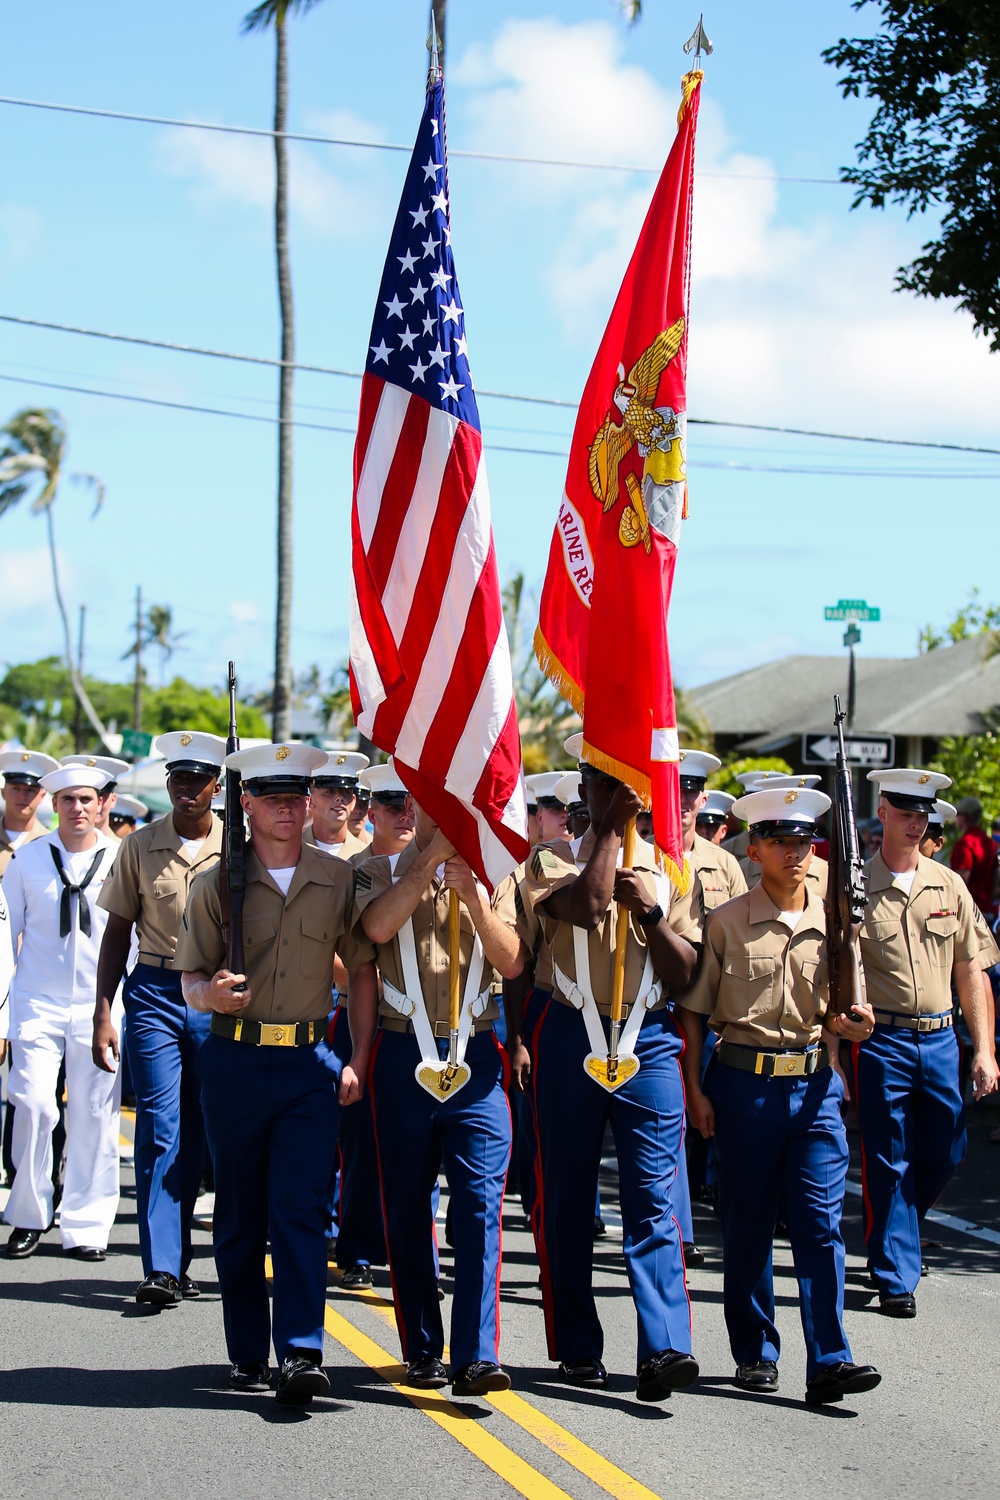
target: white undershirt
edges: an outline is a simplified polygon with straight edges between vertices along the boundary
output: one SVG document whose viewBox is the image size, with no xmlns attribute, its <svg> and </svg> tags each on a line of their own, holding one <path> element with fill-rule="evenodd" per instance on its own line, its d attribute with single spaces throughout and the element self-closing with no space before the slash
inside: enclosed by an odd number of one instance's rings
<svg viewBox="0 0 1000 1500">
<path fill-rule="evenodd" d="M 193 860 L 197 855 L 205 841 L 205 837 L 190 839 L 180 838 L 181 849 Z"/>
<path fill-rule="evenodd" d="M 804 909 L 797 911 L 782 911 L 778 913 L 778 920 L 782 922 L 788 928 L 790 932 L 794 933 L 804 914 Z"/>
<path fill-rule="evenodd" d="M 908 896 L 911 893 L 912 887 L 917 871 L 912 869 L 911 871 L 901 872 L 890 871 L 894 882 L 902 887 Z"/>
<path fill-rule="evenodd" d="M 336 857 L 343 858 L 346 847 L 346 839 L 336 843 L 325 843 L 316 838 L 316 847 L 329 855 Z"/>
<path fill-rule="evenodd" d="M 278 886 L 284 896 L 287 897 L 291 882 L 295 872 L 295 866 L 273 869 L 267 869 L 269 874 Z"/>
<path fill-rule="evenodd" d="M 4 830 L 10 846 L 14 850 L 18 849 L 29 837 L 27 830 L 13 835 L 4 824 Z"/>
</svg>

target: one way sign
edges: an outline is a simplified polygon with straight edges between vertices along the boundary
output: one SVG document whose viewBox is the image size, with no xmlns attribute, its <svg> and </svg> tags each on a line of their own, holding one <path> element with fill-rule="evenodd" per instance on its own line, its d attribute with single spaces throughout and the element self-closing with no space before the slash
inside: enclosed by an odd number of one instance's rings
<svg viewBox="0 0 1000 1500">
<path fill-rule="evenodd" d="M 845 747 L 848 764 L 869 767 L 891 767 L 894 760 L 894 735 L 876 735 L 846 734 Z M 803 734 L 802 757 L 805 764 L 818 765 L 834 765 L 838 751 L 838 739 L 833 733 L 819 734 Z"/>
</svg>

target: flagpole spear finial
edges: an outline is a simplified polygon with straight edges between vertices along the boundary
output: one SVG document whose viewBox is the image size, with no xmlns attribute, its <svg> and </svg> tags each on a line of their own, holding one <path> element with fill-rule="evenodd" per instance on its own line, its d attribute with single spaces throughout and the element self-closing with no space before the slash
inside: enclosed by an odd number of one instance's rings
<svg viewBox="0 0 1000 1500">
<path fill-rule="evenodd" d="M 439 41 L 433 6 L 433 2 L 431 5 L 429 23 L 430 27 L 427 45 L 430 56 L 428 75 L 428 88 L 441 81 L 443 76 Z"/>
<path fill-rule="evenodd" d="M 713 51 L 713 44 L 705 32 L 703 22 L 704 18 L 702 13 L 693 32 L 683 46 L 685 54 L 695 53 L 693 69 L 700 69 L 702 52 L 710 56 Z"/>
</svg>

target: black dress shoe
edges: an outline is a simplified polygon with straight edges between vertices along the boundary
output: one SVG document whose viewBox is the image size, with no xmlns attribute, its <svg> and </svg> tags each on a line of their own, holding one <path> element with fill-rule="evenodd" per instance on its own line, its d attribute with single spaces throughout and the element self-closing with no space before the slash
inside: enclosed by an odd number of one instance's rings
<svg viewBox="0 0 1000 1500">
<path fill-rule="evenodd" d="M 427 1357 L 411 1361 L 407 1364 L 405 1383 L 421 1389 L 438 1389 L 448 1385 L 448 1376 L 444 1365 L 441 1360 L 435 1357 Z"/>
<path fill-rule="evenodd" d="M 328 1394 L 330 1386 L 329 1378 L 320 1365 L 305 1355 L 291 1354 L 283 1361 L 274 1398 L 278 1403 L 299 1406 L 308 1405 L 314 1397 Z"/>
<path fill-rule="evenodd" d="M 187 1300 L 199 1298 L 201 1294 L 200 1285 L 187 1274 L 183 1274 L 180 1278 L 179 1284 L 181 1297 Z"/>
<path fill-rule="evenodd" d="M 8 1239 L 6 1247 L 6 1254 L 8 1258 L 26 1258 L 35 1252 L 42 1236 L 42 1231 L 28 1229 L 14 1228 Z"/>
<path fill-rule="evenodd" d="M 704 1253 L 695 1243 L 683 1243 L 683 1249 L 685 1264 L 688 1267 L 698 1268 L 704 1266 L 706 1258 Z"/>
<path fill-rule="evenodd" d="M 841 1361 L 823 1369 L 807 1383 L 805 1398 L 806 1404 L 818 1405 L 839 1402 L 846 1395 L 858 1394 L 872 1390 L 880 1383 L 881 1376 L 874 1366 Z"/>
<path fill-rule="evenodd" d="M 270 1386 L 270 1370 L 267 1361 L 236 1363 L 232 1366 L 229 1379 L 230 1387 L 236 1390 L 248 1392 L 259 1392 L 268 1390 Z"/>
<path fill-rule="evenodd" d="M 606 1236 L 607 1231 L 607 1227 L 601 1216 L 595 1216 L 594 1225 L 594 1236 L 595 1240 Z"/>
<path fill-rule="evenodd" d="M 910 1294 L 901 1294 L 879 1293 L 879 1311 L 884 1315 L 897 1318 L 915 1318 L 917 1309 L 914 1296 Z"/>
<path fill-rule="evenodd" d="M 500 1365 L 486 1361 L 473 1361 L 455 1374 L 452 1381 L 453 1394 L 457 1396 L 478 1396 L 510 1389 L 510 1378 Z"/>
<path fill-rule="evenodd" d="M 606 1369 L 599 1359 L 593 1358 L 577 1361 L 560 1363 L 558 1369 L 560 1377 L 571 1384 L 583 1387 L 599 1388 L 606 1386 L 608 1377 Z"/>
<path fill-rule="evenodd" d="M 688 1387 L 698 1378 L 699 1367 L 692 1355 L 668 1349 L 655 1354 L 641 1364 L 638 1372 L 636 1393 L 638 1401 L 655 1402 L 665 1400 L 676 1390 Z"/>
<path fill-rule="evenodd" d="M 151 1305 L 157 1307 L 176 1305 L 180 1291 L 180 1284 L 174 1276 L 165 1272 L 154 1272 L 145 1278 L 138 1287 L 135 1296 L 136 1303 Z"/>
<path fill-rule="evenodd" d="M 66 1255 L 75 1259 L 87 1262 L 98 1262 L 106 1260 L 106 1250 L 96 1246 L 74 1246 L 63 1251 Z"/>
<path fill-rule="evenodd" d="M 371 1266 L 363 1263 L 348 1267 L 343 1273 L 341 1280 L 342 1287 L 349 1289 L 357 1289 L 371 1287 L 373 1283 L 373 1276 Z"/>
<path fill-rule="evenodd" d="M 774 1361 L 765 1360 L 757 1362 L 738 1365 L 735 1378 L 736 1385 L 746 1391 L 762 1393 L 774 1393 L 779 1389 L 778 1366 Z"/>
</svg>

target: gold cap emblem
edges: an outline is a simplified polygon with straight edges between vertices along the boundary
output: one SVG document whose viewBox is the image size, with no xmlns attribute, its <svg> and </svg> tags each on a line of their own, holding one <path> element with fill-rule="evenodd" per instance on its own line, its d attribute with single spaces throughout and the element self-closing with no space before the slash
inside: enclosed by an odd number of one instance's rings
<svg viewBox="0 0 1000 1500">
<path fill-rule="evenodd" d="M 289 757 L 291 753 L 290 747 L 282 746 L 276 750 L 275 758 L 279 761 L 283 761 Z"/>
<path fill-rule="evenodd" d="M 806 778 L 804 777 L 799 779 L 798 785 L 803 788 L 806 784 Z"/>
<path fill-rule="evenodd" d="M 96 767 L 97 763 L 96 758 L 90 758 L 86 761 L 86 765 L 91 768 Z"/>
<path fill-rule="evenodd" d="M 181 735 L 179 743 L 182 747 L 186 747 L 192 743 L 193 737 L 191 733 L 186 732 Z"/>
<path fill-rule="evenodd" d="M 341 765 L 345 764 L 347 760 L 346 754 L 342 754 L 337 757 L 336 764 Z"/>
<path fill-rule="evenodd" d="M 931 779 L 929 774 L 925 773 L 920 775 L 918 779 L 918 784 L 923 785 L 927 784 Z"/>
<path fill-rule="evenodd" d="M 789 790 L 786 794 L 784 800 L 786 804 L 794 803 L 798 798 L 799 795 L 797 791 Z"/>
<path fill-rule="evenodd" d="M 22 762 L 26 762 L 30 760 L 31 756 L 30 752 L 23 752 L 20 757 Z"/>
</svg>

